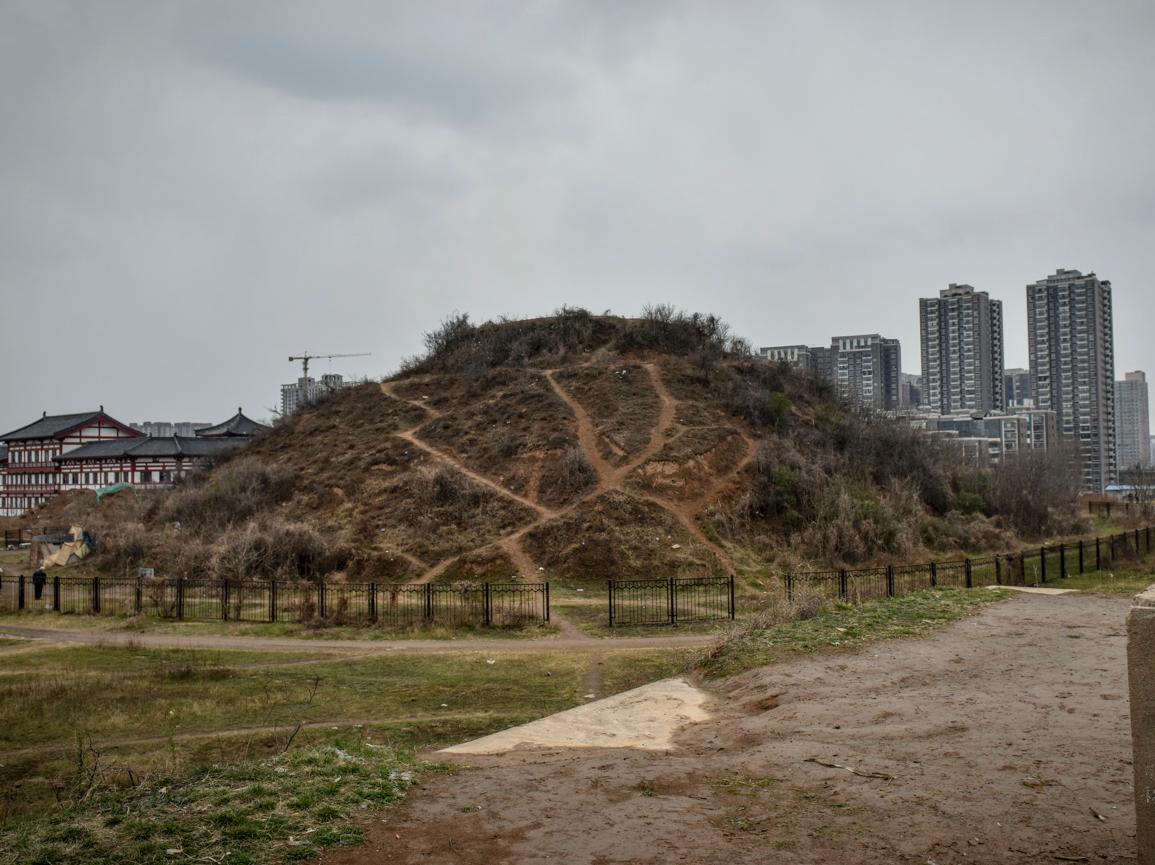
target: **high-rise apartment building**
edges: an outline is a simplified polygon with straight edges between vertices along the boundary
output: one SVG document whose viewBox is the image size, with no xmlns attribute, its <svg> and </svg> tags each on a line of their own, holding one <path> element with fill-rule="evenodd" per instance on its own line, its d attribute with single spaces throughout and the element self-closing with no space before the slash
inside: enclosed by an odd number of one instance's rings
<svg viewBox="0 0 1155 865">
<path fill-rule="evenodd" d="M 1004 376 L 1004 394 L 1008 408 L 1013 407 L 1024 407 L 1033 405 L 1033 397 L 1031 383 L 1030 370 L 1017 368 L 1005 369 Z"/>
<path fill-rule="evenodd" d="M 943 414 L 959 411 L 978 412 L 1002 412 L 1006 407 L 1003 373 L 1004 352 L 1002 302 L 990 299 L 988 292 L 977 291 L 970 285 L 952 283 L 935 298 L 920 298 L 920 333 L 922 356 L 923 404 Z"/>
<path fill-rule="evenodd" d="M 1151 462 L 1148 388 L 1145 373 L 1140 371 L 1126 373 L 1123 380 L 1115 382 L 1115 402 L 1118 468 L 1122 470 L 1148 466 Z"/>
<path fill-rule="evenodd" d="M 316 401 L 325 395 L 348 386 L 340 374 L 324 374 L 319 381 L 311 377 L 301 377 L 294 383 L 281 385 L 281 415 L 287 416 Z"/>
<path fill-rule="evenodd" d="M 1112 301 L 1110 282 L 1095 275 L 1060 269 L 1054 274 L 1026 286 L 1030 364 L 1036 408 L 1055 411 L 1059 436 L 1076 444 L 1084 489 L 1101 493 L 1116 478 L 1115 403 Z"/>
<path fill-rule="evenodd" d="M 831 349 L 833 357 L 833 385 L 838 398 L 847 405 L 870 410 L 898 410 L 901 406 L 901 349 L 898 339 L 883 338 L 878 334 L 837 336 L 832 339 Z"/>
</svg>

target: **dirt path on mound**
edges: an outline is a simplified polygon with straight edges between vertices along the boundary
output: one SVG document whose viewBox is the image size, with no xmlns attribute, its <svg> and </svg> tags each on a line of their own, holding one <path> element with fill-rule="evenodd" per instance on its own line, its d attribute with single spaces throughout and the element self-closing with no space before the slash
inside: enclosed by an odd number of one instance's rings
<svg viewBox="0 0 1155 865">
<path fill-rule="evenodd" d="M 594 469 L 598 480 L 594 487 L 563 508 L 549 509 L 532 498 L 520 495 L 471 469 L 456 457 L 421 440 L 419 434 L 425 423 L 393 434 L 489 489 L 534 511 L 538 518 L 497 539 L 429 565 L 415 582 L 424 583 L 437 578 L 461 555 L 504 550 L 525 580 L 539 581 L 538 565 L 525 550 L 522 541 L 527 534 L 607 492 L 624 490 L 625 479 L 640 466 L 658 454 L 671 440 L 670 431 L 674 427 L 678 403 L 669 391 L 656 364 L 647 362 L 644 366 L 659 401 L 659 415 L 650 433 L 647 445 L 631 459 L 617 467 L 603 457 L 598 446 L 599 434 L 588 412 L 555 378 L 557 370 L 546 370 L 543 374 L 555 394 L 570 410 L 575 420 L 579 447 Z M 724 548 L 707 537 L 697 522 L 698 513 L 719 493 L 736 479 L 754 457 L 758 445 L 744 431 L 736 430 L 746 443 L 747 453 L 734 469 L 716 479 L 707 494 L 691 502 L 677 502 L 633 491 L 627 493 L 656 505 L 671 515 L 698 542 L 710 549 L 728 572 L 734 572 L 733 562 Z M 396 394 L 393 382 L 383 382 L 380 389 L 386 396 L 419 407 L 432 419 L 440 415 L 439 411 L 421 402 Z M 557 621 L 567 635 L 576 638 L 582 633 L 563 618 Z"/>
<path fill-rule="evenodd" d="M 421 440 L 414 429 L 395 433 L 394 435 L 415 446 L 442 461 L 449 464 L 455 469 L 475 482 L 506 498 L 514 501 L 532 510 L 542 517 L 551 518 L 557 515 L 557 512 L 508 489 L 495 481 L 471 469 L 454 456 Z"/>
<path fill-rule="evenodd" d="M 882 643 L 856 654 L 829 653 L 785 661 L 711 687 L 711 719 L 683 730 L 677 750 L 658 754 L 631 749 L 551 749 L 462 759 L 470 768 L 426 778 L 401 807 L 375 815 L 366 825 L 367 844 L 325 856 L 325 865 L 545 865 L 769 863 L 892 865 L 1024 865 L 1043 862 L 1135 863 L 1124 627 L 1128 600 L 1079 595 L 1052 597 L 1024 594 L 925 639 Z"/>
</svg>

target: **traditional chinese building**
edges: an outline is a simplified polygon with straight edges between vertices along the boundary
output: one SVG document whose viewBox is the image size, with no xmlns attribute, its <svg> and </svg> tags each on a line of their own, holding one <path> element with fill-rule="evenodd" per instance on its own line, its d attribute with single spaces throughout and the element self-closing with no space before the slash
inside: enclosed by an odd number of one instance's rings
<svg viewBox="0 0 1155 865">
<path fill-rule="evenodd" d="M 191 471 L 244 444 L 265 427 L 244 416 L 243 411 L 219 425 L 198 431 L 196 436 L 147 437 L 104 413 L 103 407 L 98 412 L 44 417 L 0 438 L 7 451 L 7 463 L 0 461 L 0 516 L 17 516 L 66 490 L 95 489 L 126 482 L 147 489 L 168 486 Z"/>
</svg>

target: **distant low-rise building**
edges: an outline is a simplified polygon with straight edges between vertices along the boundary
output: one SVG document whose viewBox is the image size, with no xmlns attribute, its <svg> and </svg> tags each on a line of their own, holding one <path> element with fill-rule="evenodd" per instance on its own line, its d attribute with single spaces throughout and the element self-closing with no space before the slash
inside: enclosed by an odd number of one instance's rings
<svg viewBox="0 0 1155 865">
<path fill-rule="evenodd" d="M 1060 442 L 1057 415 L 1053 410 L 1036 409 L 1031 407 L 1013 407 L 1011 413 L 1024 418 L 1027 423 L 1027 441 L 1030 449 L 1040 451 L 1049 451 L 1058 447 Z"/>
<path fill-rule="evenodd" d="M 1028 419 L 1020 415 L 997 415 L 975 416 L 958 414 L 943 416 L 917 416 L 910 420 L 912 427 L 934 433 L 947 433 L 952 435 L 945 438 L 947 442 L 960 443 L 964 458 L 969 464 L 981 466 L 998 463 L 1030 449 Z M 985 442 L 980 456 L 975 456 L 979 441 Z"/>
<path fill-rule="evenodd" d="M 842 402 L 854 408 L 878 411 L 896 411 L 903 406 L 901 371 L 901 349 L 899 341 L 876 334 L 834 336 L 829 347 L 812 347 L 804 345 L 771 346 L 760 348 L 759 356 L 768 362 L 784 363 L 808 373 L 830 384 Z"/>
<path fill-rule="evenodd" d="M 176 422 L 142 421 L 129 424 L 132 428 L 148 436 L 159 437 L 183 436 L 190 437 L 196 434 L 197 430 L 211 426 L 211 424 L 203 422 Z"/>
</svg>

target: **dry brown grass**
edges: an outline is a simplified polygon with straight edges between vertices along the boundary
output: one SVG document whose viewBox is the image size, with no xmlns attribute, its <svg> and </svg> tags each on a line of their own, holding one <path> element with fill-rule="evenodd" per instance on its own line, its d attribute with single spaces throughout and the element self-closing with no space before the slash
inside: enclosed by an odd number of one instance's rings
<svg viewBox="0 0 1155 865">
<path fill-rule="evenodd" d="M 695 538 L 666 510 L 655 504 L 619 491 L 606 493 L 579 506 L 570 513 L 528 533 L 524 545 L 527 551 L 545 570 L 543 578 L 567 584 L 603 585 L 606 579 L 657 578 L 721 573 L 725 570 L 714 552 Z"/>
<path fill-rule="evenodd" d="M 450 382 L 441 377 L 421 382 L 414 387 L 398 386 L 398 392 L 420 399 L 419 391 L 436 390 L 437 396 L 429 401 L 441 413 L 420 430 L 420 439 L 456 457 L 469 468 L 495 480 L 519 495 L 534 497 L 539 489 L 541 500 L 554 507 L 568 502 L 586 488 L 573 472 L 542 474 L 543 466 L 559 462 L 576 447 L 576 424 L 568 407 L 558 398 L 542 374 L 526 370 L 504 370 L 483 375 L 465 389 L 459 380 Z"/>
<path fill-rule="evenodd" d="M 648 444 L 650 431 L 657 422 L 660 408 L 659 400 L 645 369 L 638 363 L 626 362 L 615 356 L 610 356 L 595 364 L 568 368 L 557 372 L 557 381 L 584 407 L 600 437 L 599 448 L 602 457 L 613 464 L 625 463 L 630 456 L 639 452 Z"/>
</svg>

